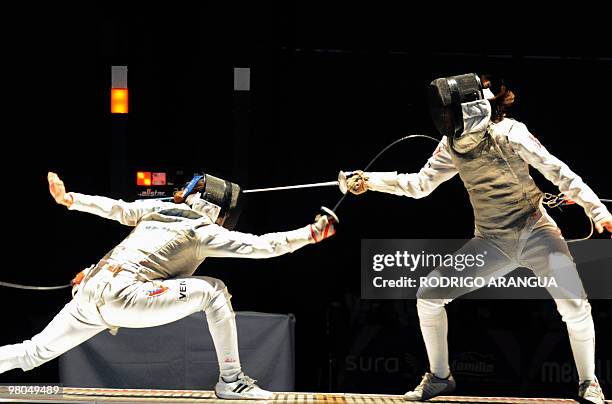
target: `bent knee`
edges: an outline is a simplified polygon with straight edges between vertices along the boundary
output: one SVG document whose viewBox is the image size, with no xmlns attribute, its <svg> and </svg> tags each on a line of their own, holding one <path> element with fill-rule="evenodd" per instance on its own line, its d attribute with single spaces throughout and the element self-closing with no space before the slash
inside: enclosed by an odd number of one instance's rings
<svg viewBox="0 0 612 404">
<path fill-rule="evenodd" d="M 197 277 L 193 277 L 205 283 L 205 288 L 208 293 L 214 294 L 222 291 L 227 290 L 227 286 L 222 280 L 215 278 L 203 276 L 199 276 Z"/>
<path fill-rule="evenodd" d="M 230 299 L 232 297 L 223 281 L 213 278 L 206 278 L 202 280 L 206 281 L 207 287 L 204 310 L 208 313 L 211 312 L 218 311 L 226 307 L 228 307 L 231 312 L 232 310 Z"/>
</svg>

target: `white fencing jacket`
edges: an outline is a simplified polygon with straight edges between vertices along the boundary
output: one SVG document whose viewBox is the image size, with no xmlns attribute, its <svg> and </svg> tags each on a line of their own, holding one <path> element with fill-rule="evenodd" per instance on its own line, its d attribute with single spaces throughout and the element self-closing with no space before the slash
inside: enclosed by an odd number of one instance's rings
<svg viewBox="0 0 612 404">
<path fill-rule="evenodd" d="M 106 218 L 115 220 L 125 225 L 134 226 L 133 231 L 119 244 L 105 255 L 101 262 L 119 265 L 138 273 L 149 280 L 191 276 L 206 257 L 269 258 L 292 252 L 310 243 L 314 243 L 309 226 L 286 232 L 270 233 L 259 236 L 228 230 L 213 223 L 211 219 L 193 210 L 186 205 L 150 200 L 129 203 L 100 196 L 91 196 L 72 192 L 74 202 L 69 209 L 90 213 Z"/>
<path fill-rule="evenodd" d="M 596 222 L 610 216 L 609 212 L 589 186 L 564 163 L 547 151 L 522 123 L 507 118 L 497 123 L 490 122 L 490 103 L 485 100 L 462 104 L 464 120 L 464 134 L 459 141 L 450 142 L 445 136 L 427 163 L 418 173 L 400 174 L 396 172 L 368 172 L 368 189 L 421 199 L 429 194 L 443 182 L 449 180 L 458 172 L 468 191 L 473 207 L 476 227 L 481 233 L 491 234 L 504 229 L 521 227 L 539 206 L 542 194 L 529 175 L 529 165 L 537 169 L 563 193 L 584 208 L 589 217 Z"/>
</svg>

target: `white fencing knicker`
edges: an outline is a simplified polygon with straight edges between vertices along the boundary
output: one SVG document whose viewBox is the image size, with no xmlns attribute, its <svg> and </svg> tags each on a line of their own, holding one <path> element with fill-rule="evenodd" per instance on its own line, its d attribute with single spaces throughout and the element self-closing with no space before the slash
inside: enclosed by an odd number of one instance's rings
<svg viewBox="0 0 612 404">
<path fill-rule="evenodd" d="M 208 277 L 195 277 L 148 281 L 140 279 L 137 273 L 106 264 L 98 272 L 78 286 L 78 291 L 74 297 L 40 333 L 22 343 L 0 347 L 0 373 L 17 368 L 29 370 L 55 358 L 99 333 L 107 329 L 115 330 L 120 327 L 139 328 L 159 326 L 178 320 L 198 311 L 204 311 L 216 350 L 222 378 L 232 378 L 241 372 L 236 331 L 235 315 L 230 302 L 231 297 L 222 281 Z"/>
<path fill-rule="evenodd" d="M 451 275 L 455 277 L 476 275 L 483 278 L 485 284 L 492 278 L 504 276 L 518 267 L 530 268 L 538 277 L 561 279 L 560 287 L 548 289 L 555 301 L 557 309 L 567 326 L 572 350 L 580 381 L 593 380 L 595 375 L 595 334 L 591 310 L 574 262 L 567 245 L 554 221 L 542 207 L 536 218 L 537 222 L 528 226 L 516 235 L 513 244 L 508 239 L 500 241 L 477 236 L 454 254 L 466 254 L 487 251 L 486 264 L 475 273 L 458 272 L 451 268 L 438 268 L 431 272 L 427 277 L 442 277 Z M 444 305 L 456 298 L 477 289 L 478 288 L 420 288 L 417 294 L 417 306 L 421 329 L 430 363 L 430 371 L 440 377 L 445 377 L 450 373 L 448 353 L 447 335 L 448 325 Z M 444 273 L 451 270 L 452 274 Z"/>
</svg>

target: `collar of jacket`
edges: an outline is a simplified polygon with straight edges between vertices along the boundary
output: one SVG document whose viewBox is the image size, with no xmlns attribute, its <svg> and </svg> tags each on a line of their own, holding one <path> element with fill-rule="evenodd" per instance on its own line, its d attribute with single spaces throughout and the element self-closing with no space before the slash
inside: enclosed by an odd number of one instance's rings
<svg viewBox="0 0 612 404">
<path fill-rule="evenodd" d="M 464 131 L 460 137 L 452 140 L 452 146 L 455 151 L 462 154 L 470 151 L 477 147 L 484 139 L 490 122 L 491 114 L 491 106 L 488 100 L 484 99 L 461 104 L 463 119 Z"/>
</svg>

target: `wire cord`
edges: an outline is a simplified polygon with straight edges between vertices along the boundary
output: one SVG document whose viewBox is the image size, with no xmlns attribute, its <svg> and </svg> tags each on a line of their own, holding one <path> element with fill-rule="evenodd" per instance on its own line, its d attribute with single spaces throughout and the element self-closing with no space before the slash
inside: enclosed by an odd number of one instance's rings
<svg viewBox="0 0 612 404">
<path fill-rule="evenodd" d="M 425 138 L 433 140 L 438 144 L 440 140 L 428 135 L 415 134 L 411 135 L 407 135 L 392 142 L 382 149 L 379 153 L 374 156 L 365 167 L 362 171 L 367 171 L 386 151 L 397 144 L 409 139 L 418 138 Z M 568 198 L 562 193 L 557 194 L 545 193 L 542 204 L 549 208 L 556 208 L 565 205 L 576 204 Z M 0 281 L 0 286 L 19 289 L 43 291 L 56 290 L 69 288 L 73 285 L 70 284 L 58 286 L 49 286 L 45 287 L 39 286 L 30 286 Z M 590 227 L 590 232 L 586 237 L 577 239 L 567 240 L 565 241 L 568 243 L 583 241 L 590 239 L 594 232 L 593 222 L 589 217 Z M 348 192 L 341 197 L 332 210 L 335 212 L 348 194 L 350 193 Z M 612 199 L 599 199 L 603 202 L 612 202 Z"/>
<path fill-rule="evenodd" d="M 406 140 L 416 138 L 426 138 L 435 141 L 437 145 L 441 140 L 428 135 L 414 134 L 412 135 L 408 135 L 400 138 L 392 142 L 385 147 L 373 158 L 369 162 L 362 171 L 367 171 L 378 159 L 380 157 L 389 149 L 395 145 Z M 349 193 L 348 191 L 347 193 L 343 194 L 332 210 L 335 212 Z"/>
</svg>

